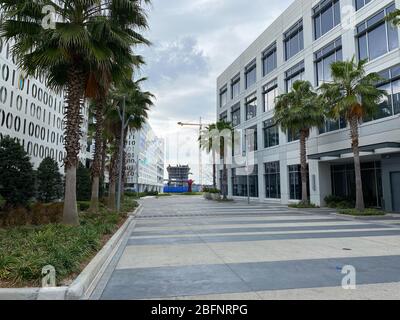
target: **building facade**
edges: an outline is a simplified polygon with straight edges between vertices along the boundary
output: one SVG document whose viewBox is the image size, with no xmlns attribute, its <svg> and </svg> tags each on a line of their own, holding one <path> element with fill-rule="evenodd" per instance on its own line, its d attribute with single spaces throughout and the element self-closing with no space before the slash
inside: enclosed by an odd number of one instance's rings
<svg viewBox="0 0 400 320">
<path fill-rule="evenodd" d="M 58 162 L 61 171 L 63 171 L 63 162 L 65 154 L 63 142 L 64 125 L 63 121 L 64 109 L 64 95 L 63 91 L 55 92 L 46 87 L 46 80 L 44 76 L 31 77 L 27 77 L 17 68 L 16 63 L 11 54 L 11 44 L 3 42 L 0 38 L 0 139 L 5 136 L 10 136 L 19 140 L 26 152 L 30 155 L 34 168 L 37 168 L 41 161 L 46 157 L 51 157 Z M 86 105 L 82 109 L 83 122 L 82 129 L 80 160 L 84 163 L 88 155 L 86 150 L 88 145 L 86 143 L 88 123 L 88 109 Z"/>
<path fill-rule="evenodd" d="M 360 139 L 363 186 L 366 204 L 373 207 L 381 207 L 389 211 L 400 212 L 400 96 L 400 61 L 399 30 L 385 20 L 385 16 L 400 6 L 400 0 L 297 0 L 289 7 L 217 78 L 217 119 L 231 122 L 235 128 L 244 132 L 251 127 L 255 136 L 255 165 L 250 177 L 250 196 L 261 201 L 274 201 L 286 204 L 301 200 L 301 188 L 299 146 L 298 138 L 276 126 L 273 119 L 275 97 L 290 90 L 295 81 L 301 79 L 310 81 L 316 88 L 322 83 L 331 80 L 330 65 L 333 61 L 355 59 L 367 59 L 366 72 L 379 72 L 384 80 L 378 86 L 388 92 L 388 98 L 382 100 L 377 114 L 360 125 Z M 313 129 L 307 142 L 310 200 L 317 205 L 324 205 L 325 196 L 334 195 L 353 198 L 355 190 L 354 170 L 348 126 L 345 121 L 327 121 L 323 127 Z M 228 192 L 231 197 L 247 197 L 247 176 L 239 174 L 240 165 L 232 164 L 228 170 Z"/>
<path fill-rule="evenodd" d="M 171 166 L 170 164 L 167 168 L 168 176 L 168 186 L 186 186 L 189 179 L 190 169 L 189 165 L 183 165 Z"/>
<path fill-rule="evenodd" d="M 140 131 L 130 130 L 127 137 L 126 154 L 126 165 L 125 169 L 126 179 L 126 187 L 131 190 L 142 192 L 147 191 L 155 191 L 162 192 L 163 188 L 164 174 L 164 141 L 156 136 L 150 125 L 146 122 Z"/>
</svg>

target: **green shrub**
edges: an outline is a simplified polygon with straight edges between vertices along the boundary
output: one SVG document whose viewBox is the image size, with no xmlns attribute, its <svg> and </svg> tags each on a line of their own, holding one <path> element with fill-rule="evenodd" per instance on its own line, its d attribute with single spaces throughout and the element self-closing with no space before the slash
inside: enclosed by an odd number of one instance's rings
<svg viewBox="0 0 400 320">
<path fill-rule="evenodd" d="M 324 199 L 326 203 L 329 208 L 340 208 L 344 209 L 347 208 L 351 208 L 355 206 L 355 203 L 353 199 L 342 197 L 337 196 L 333 195 L 332 195 L 325 197 L 325 199 Z"/>
<path fill-rule="evenodd" d="M 44 266 L 49 264 L 55 267 L 58 285 L 63 284 L 63 280 L 81 271 L 86 263 L 92 258 L 101 247 L 104 236 L 109 235 L 116 231 L 126 215 L 108 211 L 102 206 L 99 214 L 80 213 L 80 226 L 76 227 L 66 226 L 59 224 L 50 224 L 38 226 L 29 226 L 0 229 L 0 280 L 17 287 L 28 286 L 40 286 L 42 277 L 41 271 Z M 122 208 L 125 212 L 132 211 L 136 202 L 132 200 L 124 202 Z M 37 207 L 44 211 L 44 208 L 52 208 L 57 204 L 41 205 Z"/>
<path fill-rule="evenodd" d="M 91 177 L 90 170 L 84 166 L 80 161 L 79 163 L 76 174 L 77 180 L 77 201 L 89 201 L 91 197 Z"/>
<path fill-rule="evenodd" d="M 317 208 L 319 207 L 314 204 L 309 202 L 301 202 L 297 204 L 290 204 L 289 207 L 292 208 L 301 208 L 299 209 L 306 208 Z"/>
<path fill-rule="evenodd" d="M 31 225 L 43 225 L 53 223 L 61 223 L 63 215 L 63 203 L 52 203 L 48 204 L 36 203 L 31 208 Z"/>
<path fill-rule="evenodd" d="M 79 201 L 77 202 L 78 208 L 81 211 L 87 211 L 90 207 L 90 201 Z"/>
<path fill-rule="evenodd" d="M 15 140 L 6 135 L 0 142 L 0 194 L 6 201 L 6 206 L 11 206 L 16 207 L 20 205 L 26 206 L 34 194 L 34 174 L 33 167 L 30 161 L 29 155 L 24 150 L 24 148 Z"/>
<path fill-rule="evenodd" d="M 6 201 L 0 194 L 0 210 L 3 208 L 6 202 Z"/>
<path fill-rule="evenodd" d="M 216 188 L 210 188 L 208 191 L 208 193 L 216 194 L 220 194 L 221 192 L 222 191 Z"/>
<path fill-rule="evenodd" d="M 338 213 L 346 215 L 359 216 L 382 216 L 386 214 L 385 212 L 380 210 L 374 209 L 366 209 L 362 211 L 360 211 L 356 209 L 342 209 L 338 210 Z"/>
<path fill-rule="evenodd" d="M 38 168 L 36 176 L 37 182 L 37 200 L 47 203 L 53 201 L 62 197 L 62 179 L 57 162 L 51 158 L 47 157 L 41 162 Z"/>
</svg>

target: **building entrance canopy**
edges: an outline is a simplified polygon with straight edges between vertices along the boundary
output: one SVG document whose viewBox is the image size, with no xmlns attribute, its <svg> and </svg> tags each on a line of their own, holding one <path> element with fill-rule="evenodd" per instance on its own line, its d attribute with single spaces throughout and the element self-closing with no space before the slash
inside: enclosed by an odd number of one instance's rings
<svg viewBox="0 0 400 320">
<path fill-rule="evenodd" d="M 395 153 L 400 152 L 400 142 L 386 142 L 384 143 L 380 143 L 363 146 L 359 146 L 360 153 L 367 153 L 367 155 L 391 153 Z M 307 159 L 314 160 L 319 160 L 323 161 L 339 159 L 344 158 L 349 154 L 353 152 L 351 148 L 342 149 L 309 155 Z"/>
</svg>

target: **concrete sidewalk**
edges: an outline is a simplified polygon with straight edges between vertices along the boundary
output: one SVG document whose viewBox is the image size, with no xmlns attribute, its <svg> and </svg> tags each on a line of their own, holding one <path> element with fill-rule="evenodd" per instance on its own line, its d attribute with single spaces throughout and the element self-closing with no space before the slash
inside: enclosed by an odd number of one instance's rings
<svg viewBox="0 0 400 320">
<path fill-rule="evenodd" d="M 333 216 L 331 210 L 297 210 L 274 204 L 235 202 L 211 202 L 198 197 L 180 196 L 143 199 L 143 210 L 113 259 L 93 293 L 90 299 L 400 299 L 400 226 L 396 218 L 363 221 Z M 341 271 L 344 265 L 353 265 L 356 270 L 357 290 L 343 290 L 341 284 L 344 276 Z"/>
</svg>

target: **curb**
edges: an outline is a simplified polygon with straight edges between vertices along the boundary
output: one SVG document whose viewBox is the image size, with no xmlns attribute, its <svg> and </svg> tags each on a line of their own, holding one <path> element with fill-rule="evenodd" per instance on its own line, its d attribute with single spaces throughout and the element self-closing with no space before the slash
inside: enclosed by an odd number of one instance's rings
<svg viewBox="0 0 400 320">
<path fill-rule="evenodd" d="M 94 288 L 102 273 L 110 262 L 115 253 L 118 248 L 124 234 L 134 219 L 142 210 L 142 205 L 140 204 L 133 212 L 128 214 L 128 218 L 124 223 L 103 247 L 90 262 L 73 282 L 70 286 L 47 288 L 0 288 L 0 300 L 78 300 L 84 298 L 87 294 L 87 292 Z"/>
</svg>

